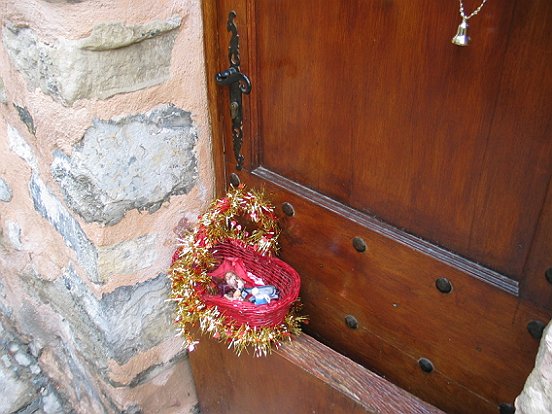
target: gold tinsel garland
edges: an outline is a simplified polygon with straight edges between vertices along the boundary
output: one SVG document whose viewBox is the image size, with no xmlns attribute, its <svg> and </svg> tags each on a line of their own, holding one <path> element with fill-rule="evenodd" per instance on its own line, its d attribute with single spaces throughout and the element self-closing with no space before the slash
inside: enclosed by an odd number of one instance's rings
<svg viewBox="0 0 552 414">
<path fill-rule="evenodd" d="M 208 291 L 212 281 L 208 273 L 216 267 L 217 263 L 212 253 L 217 244 L 229 241 L 251 247 L 260 255 L 270 255 L 276 252 L 279 233 L 278 220 L 273 207 L 264 197 L 262 193 L 246 190 L 242 185 L 233 189 L 224 197 L 214 201 L 199 219 L 197 226 L 182 238 L 169 271 L 172 286 L 170 299 L 176 303 L 176 322 L 187 349 L 192 351 L 198 342 L 189 329 L 193 326 L 198 326 L 201 333 L 228 344 L 228 348 L 233 348 L 238 355 L 249 347 L 253 347 L 255 356 L 266 355 L 274 347 L 278 348 L 285 341 L 291 341 L 291 335 L 298 335 L 301 331 L 300 324 L 306 322 L 306 318 L 296 314 L 300 306 L 299 300 L 293 305 L 281 323 L 275 326 L 252 327 L 247 324 L 237 324 L 226 316 L 215 306 L 207 306 L 202 298 L 202 292 Z M 258 227 L 250 231 L 236 221 L 240 216 Z"/>
</svg>

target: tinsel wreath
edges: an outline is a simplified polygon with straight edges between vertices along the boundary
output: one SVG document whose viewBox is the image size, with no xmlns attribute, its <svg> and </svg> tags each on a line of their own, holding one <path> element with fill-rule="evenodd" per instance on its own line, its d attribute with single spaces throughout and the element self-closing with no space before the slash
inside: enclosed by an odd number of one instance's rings
<svg viewBox="0 0 552 414">
<path fill-rule="evenodd" d="M 206 294 L 214 294 L 213 281 L 210 272 L 221 263 L 216 257 L 217 247 L 228 243 L 264 257 L 269 257 L 277 252 L 280 230 L 274 208 L 265 198 L 262 193 L 252 190 L 247 191 L 243 185 L 230 190 L 225 196 L 212 202 L 205 213 L 199 217 L 197 225 L 180 240 L 179 246 L 173 256 L 173 262 L 169 272 L 171 283 L 171 298 L 176 304 L 176 317 L 175 321 L 184 340 L 184 346 L 191 352 L 199 341 L 193 336 L 193 327 L 198 327 L 202 333 L 227 344 L 239 355 L 245 350 L 252 347 L 256 356 L 267 355 L 273 347 L 278 348 L 286 341 L 291 341 L 291 336 L 301 333 L 300 323 L 306 322 L 306 318 L 297 314 L 300 307 L 299 299 L 295 298 L 282 321 L 265 325 L 251 324 L 239 321 L 227 315 L 223 308 L 207 304 L 204 299 Z M 240 219 L 252 224 L 254 229 L 248 231 L 249 226 L 240 224 Z"/>
</svg>

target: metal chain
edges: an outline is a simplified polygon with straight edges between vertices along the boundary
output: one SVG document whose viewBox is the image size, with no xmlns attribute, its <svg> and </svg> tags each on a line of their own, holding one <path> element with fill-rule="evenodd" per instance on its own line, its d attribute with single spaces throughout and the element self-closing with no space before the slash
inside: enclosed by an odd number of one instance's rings
<svg viewBox="0 0 552 414">
<path fill-rule="evenodd" d="M 464 10 L 464 6 L 462 0 L 459 0 L 460 10 L 460 15 L 464 20 L 468 20 L 478 14 L 482 8 L 488 0 L 482 0 L 482 3 L 468 16 L 465 15 Z"/>
</svg>

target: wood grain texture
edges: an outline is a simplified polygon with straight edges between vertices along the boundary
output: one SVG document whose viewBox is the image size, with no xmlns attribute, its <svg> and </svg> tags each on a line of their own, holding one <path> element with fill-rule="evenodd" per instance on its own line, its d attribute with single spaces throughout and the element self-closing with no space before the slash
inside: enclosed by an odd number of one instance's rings
<svg viewBox="0 0 552 414">
<path fill-rule="evenodd" d="M 228 62 L 222 58 L 219 52 L 219 39 L 224 36 L 219 35 L 218 20 L 218 9 L 213 2 L 206 1 L 202 3 L 202 16 L 205 27 L 208 28 L 204 32 L 204 52 L 209 61 L 206 67 L 206 78 L 209 107 L 209 113 L 211 126 L 213 159 L 215 174 L 216 195 L 224 192 L 228 181 L 226 174 L 226 169 L 224 165 L 225 159 L 224 155 L 226 151 L 225 145 L 226 139 L 225 134 L 226 126 L 230 120 L 224 112 L 224 99 L 228 99 L 228 91 L 223 92 L 218 89 L 215 80 L 216 73 L 227 68 Z"/>
<path fill-rule="evenodd" d="M 263 185 L 278 206 L 285 201 L 294 205 L 295 216 L 283 219 L 282 258 L 295 266 L 304 280 L 301 295 L 311 321 L 307 329 L 311 335 L 369 368 L 385 374 L 390 380 L 451 413 L 494 412 L 498 403 L 512 401 L 519 393 L 532 367 L 539 343 L 528 334 L 526 324 L 533 319 L 549 320 L 549 314 L 505 292 L 480 281 L 445 263 L 436 262 L 433 258 L 364 228 L 333 212 L 312 208 L 311 201 L 259 179 L 252 175 L 247 183 L 255 187 Z M 446 276 L 453 283 L 453 291 L 445 296 L 435 288 L 435 279 Z M 420 357 L 430 358 L 437 367 L 429 377 L 420 371 L 417 362 Z M 367 243 L 367 252 L 359 253 L 354 250 L 351 239 L 360 235 Z M 350 313 L 359 320 L 359 328 L 353 331 L 346 327 L 344 319 Z"/>
<path fill-rule="evenodd" d="M 513 20 L 515 1 L 490 4 L 470 24 L 474 43 L 468 48 L 453 47 L 449 40 L 458 20 L 456 7 L 445 8 L 433 0 L 400 3 L 385 1 L 358 2 L 290 1 L 256 2 L 255 64 L 252 74 L 259 91 L 271 91 L 257 97 L 258 117 L 254 119 L 253 134 L 262 137 L 261 163 L 264 167 L 354 208 L 372 214 L 393 225 L 519 280 L 542 205 L 552 162 L 551 144 L 547 125 L 552 87 L 546 73 L 547 60 L 539 53 L 552 38 L 546 25 L 549 5 L 533 3 Z M 307 19 L 315 24 L 301 24 Z"/>
<path fill-rule="evenodd" d="M 237 356 L 223 345 L 203 338 L 197 350 L 190 354 L 192 369 L 198 390 L 201 410 L 206 414 L 262 413 L 271 414 L 289 413 L 368 414 L 438 414 L 442 412 L 320 343 L 306 335 L 302 335 L 267 358 L 256 358 L 250 355 Z"/>
<path fill-rule="evenodd" d="M 521 290 L 522 297 L 527 300 L 536 303 L 545 309 L 549 309 L 552 303 L 552 230 L 552 195 L 552 185 L 549 184 L 547 196 L 540 218 L 540 221 L 533 242 L 532 253 L 527 262 L 525 272 L 525 277 L 522 283 Z M 551 275 L 548 280 L 546 276 L 547 270 Z"/>
<path fill-rule="evenodd" d="M 238 173 L 230 150 L 216 165 L 226 170 L 216 176 L 225 179 L 234 172 L 250 187 L 263 188 L 276 204 L 292 203 L 296 214 L 292 217 L 282 216 L 282 258 L 296 268 L 303 277 L 302 297 L 311 320 L 308 333 L 338 352 L 449 413 L 497 413 L 499 403 L 513 403 L 532 367 L 539 342 L 526 331 L 530 320 L 549 321 L 552 311 L 552 286 L 543 275 L 552 265 L 552 191 L 549 186 L 552 169 L 552 77 L 549 69 L 552 65 L 552 3 L 547 0 L 489 2 L 470 23 L 471 46 L 462 49 L 449 44 L 459 21 L 457 5 L 430 0 L 403 2 L 384 0 L 365 1 L 217 0 L 211 30 L 218 31 L 218 53 L 226 57 L 228 36 L 224 33 L 228 10 L 236 9 L 241 36 L 242 70 L 250 76 L 254 90 L 244 101 L 244 170 Z M 298 399 L 285 408 L 291 412 L 309 412 L 299 393 L 325 393 L 318 382 L 289 390 L 280 380 L 294 375 L 303 362 L 278 357 L 263 368 L 275 373 L 276 389 L 287 389 Z M 210 85 L 210 95 L 218 110 L 214 124 L 225 148 L 232 148 L 225 91 Z M 209 385 L 208 375 L 222 362 L 217 347 L 210 356 L 220 362 L 206 364 L 200 387 Z M 454 286 L 450 294 L 439 293 L 434 284 L 438 277 L 446 277 Z M 368 246 L 364 254 L 354 251 L 352 238 L 361 236 Z M 428 375 L 417 364 L 421 357 L 430 359 L 436 368 Z M 353 331 L 343 322 L 346 315 L 355 315 L 360 325 Z M 329 368 L 334 354 L 328 353 L 320 362 Z M 478 1 L 465 0 L 466 11 L 475 9 Z M 221 195 L 228 182 L 216 186 Z M 236 371 L 227 380 L 246 374 Z M 261 380 L 252 388 L 265 389 Z M 234 393 L 244 392 L 238 383 Z"/>
<path fill-rule="evenodd" d="M 491 269 L 473 262 L 442 248 L 394 227 L 372 216 L 360 212 L 306 187 L 302 186 L 263 167 L 258 167 L 252 173 L 263 180 L 274 183 L 286 189 L 292 193 L 298 194 L 320 207 L 347 218 L 351 221 L 363 227 L 388 238 L 399 244 L 404 245 L 421 252 L 458 269 L 473 277 L 505 291 L 515 296 L 519 296 L 519 283 Z"/>
</svg>

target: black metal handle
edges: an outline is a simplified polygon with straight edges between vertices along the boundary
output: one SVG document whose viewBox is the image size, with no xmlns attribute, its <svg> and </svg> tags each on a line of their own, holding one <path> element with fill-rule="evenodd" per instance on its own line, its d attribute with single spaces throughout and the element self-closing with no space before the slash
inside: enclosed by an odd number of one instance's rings
<svg viewBox="0 0 552 414">
<path fill-rule="evenodd" d="M 228 15 L 227 28 L 232 34 L 230 41 L 228 58 L 229 56 L 230 68 L 217 73 L 215 77 L 217 84 L 224 86 L 229 86 L 230 110 L 232 124 L 233 150 L 237 164 L 235 169 L 242 170 L 244 158 L 241 153 L 241 149 L 243 142 L 243 119 L 242 94 L 249 94 L 251 91 L 251 82 L 247 76 L 240 71 L 239 36 L 235 22 L 236 13 L 232 11 Z"/>
</svg>

